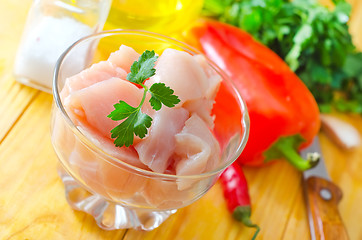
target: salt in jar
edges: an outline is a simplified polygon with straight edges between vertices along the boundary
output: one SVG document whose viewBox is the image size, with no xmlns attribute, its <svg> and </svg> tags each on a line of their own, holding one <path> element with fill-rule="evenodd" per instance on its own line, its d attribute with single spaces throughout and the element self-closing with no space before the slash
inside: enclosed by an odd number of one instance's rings
<svg viewBox="0 0 362 240">
<path fill-rule="evenodd" d="M 108 15 L 109 9 L 111 4 L 111 0 L 34 0 L 31 8 L 29 12 L 22 38 L 17 53 L 14 66 L 14 76 L 17 81 L 30 86 L 51 93 L 53 72 L 56 62 L 61 54 L 72 44 L 79 39 L 85 36 L 102 30 Z M 80 68 L 87 63 L 83 61 L 76 61 L 80 66 L 74 68 Z M 80 51 L 91 51 L 91 44 Z"/>
</svg>

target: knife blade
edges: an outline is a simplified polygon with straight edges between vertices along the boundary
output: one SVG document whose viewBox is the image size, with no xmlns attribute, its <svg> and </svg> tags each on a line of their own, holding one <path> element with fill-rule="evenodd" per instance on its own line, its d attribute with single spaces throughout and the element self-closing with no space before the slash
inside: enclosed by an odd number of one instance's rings
<svg viewBox="0 0 362 240">
<path fill-rule="evenodd" d="M 301 156 L 305 158 L 315 157 L 319 157 L 319 163 L 313 168 L 303 172 L 303 184 L 305 197 L 308 213 L 310 231 L 312 240 L 318 240 L 323 239 L 327 240 L 334 239 L 349 239 L 346 229 L 342 221 L 342 219 L 338 210 L 338 204 L 342 198 L 342 192 L 340 188 L 330 180 L 330 178 L 326 169 L 324 159 L 322 155 L 318 136 L 316 136 L 310 146 L 301 151 Z"/>
</svg>

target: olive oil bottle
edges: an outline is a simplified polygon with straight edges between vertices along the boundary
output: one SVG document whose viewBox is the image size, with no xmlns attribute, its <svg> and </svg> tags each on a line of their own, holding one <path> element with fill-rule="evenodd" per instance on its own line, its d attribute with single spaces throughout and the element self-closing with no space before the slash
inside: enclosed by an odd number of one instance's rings
<svg viewBox="0 0 362 240">
<path fill-rule="evenodd" d="M 106 30 L 119 28 L 124 29 L 141 29 L 164 34 L 171 35 L 184 29 L 198 17 L 203 4 L 203 0 L 113 0 L 111 8 L 104 29 Z"/>
</svg>

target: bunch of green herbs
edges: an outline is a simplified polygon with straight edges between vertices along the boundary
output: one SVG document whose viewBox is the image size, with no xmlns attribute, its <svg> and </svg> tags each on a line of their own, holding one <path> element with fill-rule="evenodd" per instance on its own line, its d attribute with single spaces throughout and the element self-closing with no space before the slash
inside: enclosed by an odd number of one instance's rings
<svg viewBox="0 0 362 240">
<path fill-rule="evenodd" d="M 258 40 L 278 54 L 304 82 L 316 99 L 322 112 L 329 112 L 333 108 L 343 112 L 349 112 L 362 113 L 362 53 L 358 52 L 353 44 L 348 28 L 348 22 L 352 6 L 344 0 L 334 0 L 334 9 L 322 5 L 315 0 L 205 0 L 203 12 L 205 16 L 216 18 L 221 21 L 234 25 L 250 33 Z"/>
</svg>

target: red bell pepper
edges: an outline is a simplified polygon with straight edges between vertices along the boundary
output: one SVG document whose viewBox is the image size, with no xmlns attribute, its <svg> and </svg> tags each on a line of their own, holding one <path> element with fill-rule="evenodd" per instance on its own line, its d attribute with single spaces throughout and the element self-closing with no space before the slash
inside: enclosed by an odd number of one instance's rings
<svg viewBox="0 0 362 240">
<path fill-rule="evenodd" d="M 250 215 L 251 217 L 251 205 L 247 181 L 241 167 L 235 163 L 231 165 L 221 174 L 220 179 L 223 188 L 224 196 L 226 200 L 228 208 L 234 218 L 235 219 L 241 222 L 246 226 L 256 228 L 256 231 L 252 239 L 255 239 L 260 230 L 259 226 L 251 222 Z"/>
<path fill-rule="evenodd" d="M 183 40 L 197 48 L 220 67 L 233 81 L 247 105 L 250 119 L 250 132 L 249 139 L 244 150 L 238 159 L 241 164 L 257 166 L 274 159 L 286 159 L 299 170 L 305 170 L 314 166 L 316 161 L 302 159 L 298 153 L 300 149 L 310 144 L 314 136 L 318 133 L 320 126 L 319 110 L 315 99 L 301 80 L 294 74 L 283 60 L 267 47 L 256 41 L 247 33 L 233 26 L 211 20 L 204 20 L 186 31 Z M 233 115 L 233 111 L 226 108 L 228 97 L 223 96 L 223 91 L 219 91 L 213 111 Z M 234 124 L 238 124 L 239 116 L 235 116 L 235 121 L 225 122 L 215 121 L 215 133 L 228 131 Z"/>
</svg>

